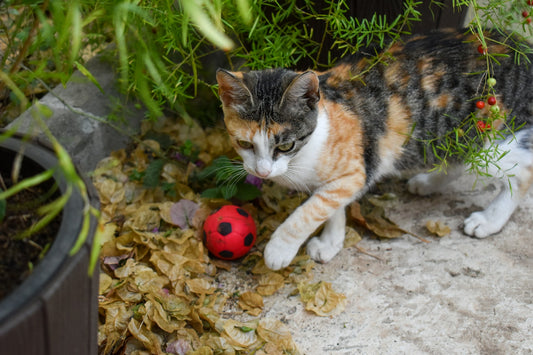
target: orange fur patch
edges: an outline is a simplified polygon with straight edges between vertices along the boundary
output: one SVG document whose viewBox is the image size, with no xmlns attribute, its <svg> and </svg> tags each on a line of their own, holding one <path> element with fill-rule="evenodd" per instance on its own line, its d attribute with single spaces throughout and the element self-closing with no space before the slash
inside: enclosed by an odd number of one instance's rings
<svg viewBox="0 0 533 355">
<path fill-rule="evenodd" d="M 411 126 L 411 114 L 409 110 L 402 102 L 401 98 L 395 94 L 390 99 L 386 125 L 388 130 L 379 142 L 379 152 L 380 158 L 384 161 L 392 161 L 398 158 L 402 152 L 404 143 L 408 140 Z"/>
<path fill-rule="evenodd" d="M 432 93 L 436 92 L 439 84 L 445 74 L 445 70 L 442 68 L 434 68 L 433 59 L 431 57 L 418 60 L 417 64 L 417 68 L 419 72 L 422 77 L 420 83 L 422 88 L 426 91 Z"/>
<path fill-rule="evenodd" d="M 327 84 L 333 87 L 336 87 L 340 84 L 350 79 L 353 75 L 352 66 L 349 64 L 340 64 L 329 71 L 330 75 L 331 74 L 327 80 Z"/>
<path fill-rule="evenodd" d="M 254 135 L 258 132 L 260 128 L 258 123 L 254 121 L 249 121 L 241 119 L 236 113 L 229 110 L 224 110 L 224 121 L 228 132 L 231 137 L 237 140 L 242 140 L 251 141 Z"/>
<path fill-rule="evenodd" d="M 340 179 L 352 180 L 343 193 L 351 194 L 364 186 L 366 176 L 363 155 L 362 131 L 359 119 L 351 113 L 349 113 L 340 103 L 328 102 L 320 102 L 325 106 L 329 116 L 329 132 L 326 146 L 320 154 L 317 174 L 320 179 L 325 182 L 330 182 Z M 334 194 L 338 194 L 341 190 L 328 192 Z"/>
<path fill-rule="evenodd" d="M 401 43 L 397 42 L 398 43 L 393 44 L 387 52 L 394 56 L 395 54 L 399 54 L 403 52 L 404 47 Z"/>
<path fill-rule="evenodd" d="M 225 110 L 224 121 L 228 132 L 231 138 L 235 140 L 245 140 L 251 142 L 253 137 L 260 131 L 264 131 L 266 128 L 268 138 L 270 138 L 287 129 L 287 126 L 276 123 L 270 123 L 267 129 L 263 120 L 260 124 L 256 121 L 243 120 L 234 112 L 230 110 Z"/>
<path fill-rule="evenodd" d="M 384 75 L 385 81 L 388 86 L 399 85 L 400 88 L 404 88 L 408 85 L 409 77 L 406 72 L 402 69 L 400 61 L 395 61 L 386 68 Z"/>
<path fill-rule="evenodd" d="M 451 94 L 445 93 L 436 97 L 430 101 L 430 106 L 437 109 L 443 109 L 447 107 L 448 105 L 452 100 Z"/>
</svg>

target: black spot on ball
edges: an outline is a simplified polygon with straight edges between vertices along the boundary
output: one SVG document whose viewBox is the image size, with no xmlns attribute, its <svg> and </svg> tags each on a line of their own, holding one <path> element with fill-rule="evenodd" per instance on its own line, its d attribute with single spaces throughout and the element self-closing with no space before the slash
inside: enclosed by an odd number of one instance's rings
<svg viewBox="0 0 533 355">
<path fill-rule="evenodd" d="M 244 241 L 244 245 L 247 247 L 250 246 L 253 242 L 254 237 L 252 233 L 250 233 L 245 237 Z"/>
<path fill-rule="evenodd" d="M 222 222 L 218 225 L 217 230 L 222 236 L 225 236 L 231 233 L 232 231 L 232 227 L 230 223 L 226 222 Z"/>
<path fill-rule="evenodd" d="M 248 213 L 244 210 L 240 208 L 237 208 L 236 211 L 242 216 L 247 218 L 248 217 Z"/>
<path fill-rule="evenodd" d="M 219 252 L 219 256 L 223 258 L 232 258 L 234 254 L 233 253 L 233 252 L 226 250 L 222 250 L 224 251 Z"/>
</svg>

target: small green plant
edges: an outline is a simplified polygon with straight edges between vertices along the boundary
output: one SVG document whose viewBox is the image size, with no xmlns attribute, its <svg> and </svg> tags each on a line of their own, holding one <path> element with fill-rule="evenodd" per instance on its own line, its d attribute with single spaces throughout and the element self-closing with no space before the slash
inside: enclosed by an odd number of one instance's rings
<svg viewBox="0 0 533 355">
<path fill-rule="evenodd" d="M 246 181 L 249 174 L 242 168 L 241 162 L 231 160 L 225 156 L 220 156 L 213 161 L 212 164 L 199 173 L 196 178 L 201 181 L 205 181 L 214 176 L 215 187 L 208 188 L 203 191 L 201 196 L 205 198 L 222 198 L 228 200 L 235 198 L 242 201 L 247 201 L 252 200 L 260 196 L 261 192 L 259 188 L 251 182 Z"/>
</svg>

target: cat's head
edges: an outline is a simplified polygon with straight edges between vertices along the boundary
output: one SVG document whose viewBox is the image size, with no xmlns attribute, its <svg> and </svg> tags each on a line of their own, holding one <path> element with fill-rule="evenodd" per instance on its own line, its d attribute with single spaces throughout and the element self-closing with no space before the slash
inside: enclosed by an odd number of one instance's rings
<svg viewBox="0 0 533 355">
<path fill-rule="evenodd" d="M 244 167 L 248 172 L 262 178 L 272 178 L 285 174 L 291 160 L 308 141 L 316 126 L 317 122 L 319 94 L 319 80 L 316 73 L 309 71 L 301 73 L 280 69 L 247 72 L 230 72 L 219 68 L 216 75 L 219 87 L 219 93 L 223 106 L 225 124 L 235 149 L 243 159 Z"/>
</svg>

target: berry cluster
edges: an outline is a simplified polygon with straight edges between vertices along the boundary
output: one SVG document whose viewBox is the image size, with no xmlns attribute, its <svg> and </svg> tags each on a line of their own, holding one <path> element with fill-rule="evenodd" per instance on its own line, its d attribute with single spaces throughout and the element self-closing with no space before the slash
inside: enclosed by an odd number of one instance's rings
<svg viewBox="0 0 533 355">
<path fill-rule="evenodd" d="M 489 118 L 489 122 L 485 122 L 484 120 L 477 120 L 476 126 L 481 133 L 491 128 L 491 122 L 498 116 L 500 109 L 497 103 L 497 98 L 493 95 L 491 95 L 486 98 L 486 102 L 481 100 L 476 101 L 475 105 L 478 110 L 483 110 L 486 106 L 487 103 L 490 107 L 490 112 L 491 114 Z M 487 83 L 491 91 L 496 84 L 496 79 L 492 78 L 487 79 Z"/>
</svg>

